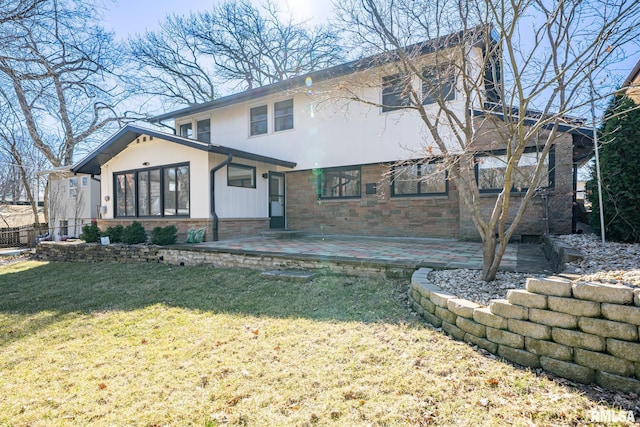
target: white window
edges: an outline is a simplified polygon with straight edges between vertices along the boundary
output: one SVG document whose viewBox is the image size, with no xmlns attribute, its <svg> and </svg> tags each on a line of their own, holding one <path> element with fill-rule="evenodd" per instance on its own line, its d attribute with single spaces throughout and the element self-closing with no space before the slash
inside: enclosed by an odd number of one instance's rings
<svg viewBox="0 0 640 427">
<path fill-rule="evenodd" d="M 180 125 L 179 130 L 180 136 L 188 138 L 192 138 L 193 134 L 192 123 L 186 123 Z"/>
<path fill-rule="evenodd" d="M 456 82 L 455 75 L 455 71 L 452 67 L 441 66 L 439 67 L 424 68 L 422 75 L 422 86 L 423 104 L 426 105 L 434 103 L 438 100 L 447 101 L 455 100 L 455 86 Z"/>
<path fill-rule="evenodd" d="M 198 120 L 196 125 L 197 137 L 197 141 L 207 142 L 211 142 L 211 132 L 210 119 Z"/>
<path fill-rule="evenodd" d="M 293 99 L 277 102 L 274 105 L 274 131 L 280 131 L 284 130 L 293 129 Z"/>
<path fill-rule="evenodd" d="M 395 75 L 385 76 L 382 77 L 382 112 L 394 111 L 406 107 L 410 102 L 408 90 L 409 88 L 409 83 L 406 77 L 401 74 L 393 74 Z"/>
<path fill-rule="evenodd" d="M 78 188 L 78 178 L 76 177 L 71 177 L 73 178 L 69 178 L 68 186 L 69 192 L 69 197 L 75 197 L 77 196 Z"/>
<path fill-rule="evenodd" d="M 89 178 L 85 176 L 84 176 L 82 177 L 81 178 L 81 186 L 83 187 L 87 187 L 88 185 L 88 180 Z"/>
<path fill-rule="evenodd" d="M 252 136 L 264 134 L 268 133 L 268 117 L 267 104 L 262 106 L 256 107 L 250 109 L 250 135 Z"/>
</svg>

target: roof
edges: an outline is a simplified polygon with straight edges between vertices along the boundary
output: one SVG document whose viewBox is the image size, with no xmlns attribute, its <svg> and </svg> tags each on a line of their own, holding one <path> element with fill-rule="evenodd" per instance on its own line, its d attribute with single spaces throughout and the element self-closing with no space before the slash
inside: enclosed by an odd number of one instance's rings
<svg viewBox="0 0 640 427">
<path fill-rule="evenodd" d="M 282 81 L 251 89 L 203 103 L 194 105 L 150 118 L 149 122 L 154 123 L 186 116 L 235 104 L 280 92 L 304 86 L 309 77 L 314 82 L 323 81 L 339 77 L 385 64 L 399 61 L 399 52 L 395 50 L 357 60 L 298 76 Z M 478 26 L 471 29 L 450 34 L 405 47 L 402 51 L 409 52 L 417 52 L 420 56 L 434 51 L 459 45 L 465 34 L 471 33 L 475 38 L 475 44 L 484 42 L 485 26 Z"/>
<path fill-rule="evenodd" d="M 550 119 L 548 125 L 544 125 L 543 128 L 550 129 L 557 125 L 557 129 L 561 132 L 587 137 L 593 139 L 593 128 L 585 126 L 586 120 L 582 118 L 563 116 L 556 118 L 555 115 L 533 110 L 526 110 L 523 115 L 517 107 L 507 107 L 512 116 L 524 116 L 523 123 L 526 125 L 532 125 L 542 119 Z M 485 103 L 483 109 L 473 109 L 473 116 L 480 116 L 489 114 L 504 120 L 504 108 L 502 104 L 492 103 Z M 557 123 L 558 119 L 561 122 Z"/>
<path fill-rule="evenodd" d="M 631 85 L 636 78 L 640 72 L 640 60 L 639 60 L 634 67 L 631 72 L 625 80 L 622 86 L 624 88 L 625 88 Z"/>
<path fill-rule="evenodd" d="M 593 154 L 593 137 L 594 131 L 592 127 L 585 126 L 586 121 L 584 119 L 564 116 L 558 124 L 554 119 L 542 127 L 546 129 L 551 129 L 557 125 L 557 130 L 564 133 L 568 133 L 572 135 L 573 149 L 573 162 L 582 166 L 590 159 Z M 480 116 L 489 114 L 498 118 L 504 121 L 504 113 L 500 104 L 487 104 L 484 111 L 476 109 L 471 112 L 475 116 Z M 532 125 L 545 116 L 549 116 L 537 111 L 528 110 L 524 112 L 523 125 Z M 511 108 L 511 113 L 515 116 L 520 115 L 520 111 L 516 108 Z"/>
<path fill-rule="evenodd" d="M 296 163 L 234 149 L 211 143 L 202 142 L 166 133 L 148 129 L 132 125 L 127 125 L 118 131 L 79 162 L 70 169 L 75 173 L 84 173 L 94 175 L 99 175 L 101 166 L 108 162 L 121 152 L 131 143 L 139 137 L 145 135 L 178 144 L 198 150 L 218 154 L 231 155 L 235 157 L 291 168 L 295 167 Z"/>
</svg>

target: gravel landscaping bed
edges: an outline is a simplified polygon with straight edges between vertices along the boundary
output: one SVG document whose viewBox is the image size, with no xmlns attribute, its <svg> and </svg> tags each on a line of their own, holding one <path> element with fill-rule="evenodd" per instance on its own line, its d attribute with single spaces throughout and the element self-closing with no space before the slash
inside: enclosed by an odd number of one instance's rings
<svg viewBox="0 0 640 427">
<path fill-rule="evenodd" d="M 607 242 L 603 249 L 598 236 L 590 234 L 577 234 L 557 236 L 584 255 L 584 259 L 569 265 L 575 273 L 571 276 L 574 281 L 582 281 L 614 283 L 640 287 L 640 244 L 626 244 L 611 242 Z M 524 288 L 527 277 L 543 277 L 539 275 L 521 273 L 499 272 L 495 281 L 487 283 L 480 279 L 481 272 L 476 270 L 457 269 L 455 270 L 438 270 L 430 272 L 430 279 L 437 286 L 452 293 L 460 298 L 470 300 L 483 305 L 488 305 L 491 299 L 506 298 L 507 291 L 511 289 Z"/>
</svg>

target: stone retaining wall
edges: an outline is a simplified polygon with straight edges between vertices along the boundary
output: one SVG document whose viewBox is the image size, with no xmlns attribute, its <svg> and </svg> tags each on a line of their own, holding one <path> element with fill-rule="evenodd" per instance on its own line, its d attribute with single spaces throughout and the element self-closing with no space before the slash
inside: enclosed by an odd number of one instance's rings
<svg viewBox="0 0 640 427">
<path fill-rule="evenodd" d="M 353 276 L 376 277 L 408 277 L 415 269 L 415 265 L 399 266 L 391 266 L 387 264 L 368 261 L 357 261 L 334 259 L 320 259 L 310 256 L 286 254 L 282 256 L 266 254 L 258 254 L 215 252 L 203 248 L 193 247 L 165 247 L 149 245 L 130 245 L 116 244 L 104 245 L 79 242 L 40 242 L 36 248 L 36 258 L 41 260 L 75 262 L 119 262 L 124 263 L 147 262 L 157 262 L 171 265 L 192 266 L 205 265 L 223 268 L 245 268 L 259 270 L 288 269 L 301 270 L 321 270 L 327 272 Z"/>
<path fill-rule="evenodd" d="M 38 243 L 36 247 L 36 259 L 42 260 L 53 261 L 84 262 L 113 262 L 128 263 L 151 262 L 159 262 L 159 252 L 163 249 L 159 246 L 149 245 L 130 245 L 118 244 L 102 245 L 94 243 L 85 243 L 81 241 L 73 242 L 60 242 L 47 241 Z"/>
<path fill-rule="evenodd" d="M 583 259 L 583 256 L 580 252 L 558 238 L 551 235 L 545 234 L 542 239 L 543 247 L 543 251 L 553 270 L 556 273 L 564 272 L 567 263 Z"/>
<path fill-rule="evenodd" d="M 414 273 L 411 281 L 410 300 L 415 310 L 434 326 L 440 327 L 454 338 L 468 342 L 510 361 L 533 368 L 541 368 L 572 381 L 589 384 L 594 382 L 605 388 L 627 392 L 640 393 L 640 289 L 608 284 L 576 283 L 559 278 L 527 279 L 526 289 L 509 290 L 506 299 L 492 300 L 489 307 L 483 307 L 440 289 L 428 280 L 429 269 L 422 268 Z"/>
</svg>

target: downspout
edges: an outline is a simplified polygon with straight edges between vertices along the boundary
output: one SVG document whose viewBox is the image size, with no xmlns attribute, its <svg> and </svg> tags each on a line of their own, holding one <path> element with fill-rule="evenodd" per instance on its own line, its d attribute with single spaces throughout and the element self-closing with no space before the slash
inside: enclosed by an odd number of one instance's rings
<svg viewBox="0 0 640 427">
<path fill-rule="evenodd" d="M 213 241 L 218 241 L 218 217 L 216 212 L 215 201 L 215 174 L 218 170 L 227 165 L 232 161 L 233 157 L 230 153 L 227 158 L 222 162 L 210 170 L 210 176 L 211 211 L 213 218 L 213 229 L 212 231 Z"/>
</svg>

